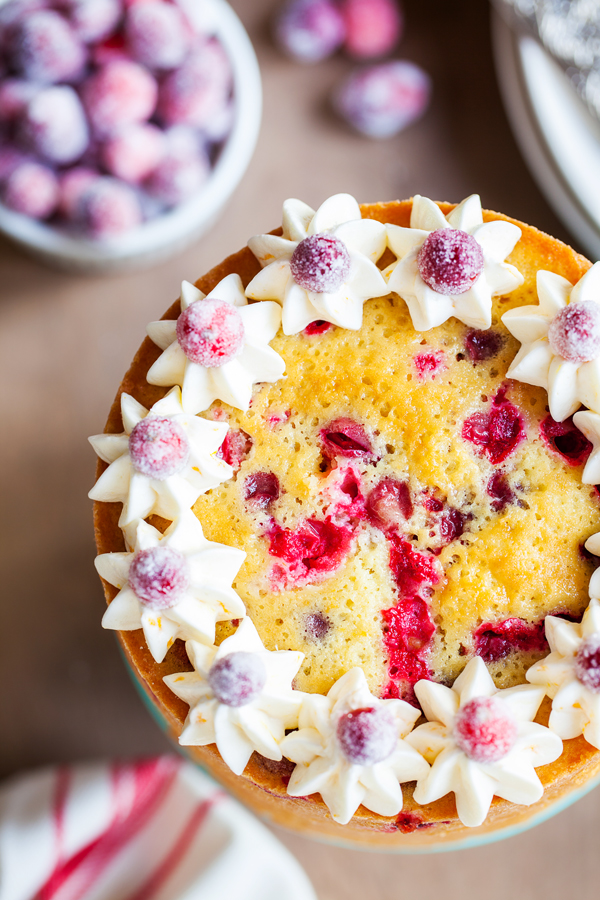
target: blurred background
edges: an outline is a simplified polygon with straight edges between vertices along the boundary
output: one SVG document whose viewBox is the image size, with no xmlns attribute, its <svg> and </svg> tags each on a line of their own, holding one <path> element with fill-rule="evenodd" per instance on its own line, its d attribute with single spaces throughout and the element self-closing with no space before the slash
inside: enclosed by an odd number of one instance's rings
<svg viewBox="0 0 600 900">
<path fill-rule="evenodd" d="M 2 440 L 1 445 L 3 595 L 1 628 L 0 775 L 6 776 L 32 767 L 66 761 L 147 755 L 169 751 L 169 745 L 140 703 L 119 656 L 114 635 L 99 628 L 104 602 L 93 560 L 95 553 L 88 491 L 94 481 L 95 457 L 86 436 L 101 431 L 117 387 L 151 320 L 159 318 L 178 295 L 181 279 L 193 280 L 255 235 L 279 226 L 283 199 L 296 196 L 314 207 L 336 192 L 350 192 L 361 202 L 407 198 L 416 193 L 453 203 L 477 191 L 485 208 L 501 211 L 550 233 L 591 256 L 598 245 L 592 211 L 583 209 L 581 194 L 542 150 L 531 98 L 518 105 L 519 43 L 509 25 L 495 25 L 496 66 L 494 60 L 490 5 L 482 0 L 403 0 L 404 33 L 393 57 L 415 64 L 430 78 L 431 96 L 411 125 L 389 138 L 373 139 L 356 131 L 331 110 L 331 95 L 356 66 L 341 52 L 312 65 L 290 60 L 272 40 L 272 22 L 278 0 L 231 0 L 258 54 L 263 88 L 263 118 L 254 155 L 245 174 L 211 229 L 181 252 L 156 266 L 151 259 L 129 272 L 65 273 L 35 260 L 7 238 L 0 236 L 0 343 Z M 303 864 L 322 900 L 389 900 L 417 893 L 424 900 L 442 895 L 452 900 L 471 890 L 492 900 L 517 890 L 519 898 L 597 897 L 600 863 L 597 847 L 600 811 L 597 792 L 535 830 L 497 845 L 427 858 L 377 856 L 333 848 L 279 832 L 279 836 Z M 589 192 L 598 191 L 599 168 L 589 174 Z M 525 118 L 540 141 L 534 149 Z M 563 194 L 544 170 L 543 156 Z M 531 19 L 518 25 L 534 35 Z M 589 114 L 582 102 L 578 121 Z"/>
</svg>

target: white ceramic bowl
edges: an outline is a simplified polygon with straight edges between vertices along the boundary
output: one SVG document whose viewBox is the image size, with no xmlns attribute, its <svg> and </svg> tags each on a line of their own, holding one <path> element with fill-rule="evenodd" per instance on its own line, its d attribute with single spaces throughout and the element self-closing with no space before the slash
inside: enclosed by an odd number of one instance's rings
<svg viewBox="0 0 600 900">
<path fill-rule="evenodd" d="M 224 0 L 205 0 L 205 6 L 214 24 L 214 34 L 221 42 L 229 58 L 233 73 L 234 124 L 209 177 L 201 189 L 183 204 L 111 242 L 101 242 L 71 236 L 55 228 L 10 210 L 0 204 L 0 231 L 36 257 L 53 266 L 68 270 L 96 274 L 157 263 L 181 251 L 201 236 L 212 224 L 240 181 L 252 157 L 259 131 L 262 111 L 262 87 L 257 59 L 246 31 L 235 13 Z"/>
</svg>

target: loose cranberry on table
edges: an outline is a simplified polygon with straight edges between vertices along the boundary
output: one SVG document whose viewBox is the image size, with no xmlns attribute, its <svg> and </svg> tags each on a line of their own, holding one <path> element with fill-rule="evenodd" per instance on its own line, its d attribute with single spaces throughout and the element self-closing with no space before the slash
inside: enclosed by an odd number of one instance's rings
<svg viewBox="0 0 600 900">
<path fill-rule="evenodd" d="M 372 138 L 384 138 L 397 134 L 424 114 L 428 106 L 431 88 L 429 76 L 419 67 L 409 62 L 395 60 L 357 70 L 344 80 L 335 92 L 333 98 L 334 108 L 353 128 Z"/>
<path fill-rule="evenodd" d="M 337 3 L 332 0 L 289 0 L 280 11 L 275 22 L 275 39 L 283 51 L 293 58 L 301 62 L 313 63 L 325 59 L 341 47 L 346 37 L 346 26 L 343 15 Z"/>
<path fill-rule="evenodd" d="M 345 51 L 356 60 L 364 61 L 379 58 L 388 54 L 394 49 L 401 37 L 403 22 L 400 8 L 396 0 L 342 0 L 341 11 L 346 27 Z"/>
</svg>

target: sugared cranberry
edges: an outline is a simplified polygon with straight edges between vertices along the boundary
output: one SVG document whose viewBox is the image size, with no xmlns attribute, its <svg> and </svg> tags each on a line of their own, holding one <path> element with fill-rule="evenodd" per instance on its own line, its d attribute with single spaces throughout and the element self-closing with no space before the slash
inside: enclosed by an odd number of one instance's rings
<svg viewBox="0 0 600 900">
<path fill-rule="evenodd" d="M 339 456 L 347 458 L 373 458 L 375 454 L 370 441 L 363 427 L 349 418 L 341 418 L 333 421 L 320 432 L 324 453 L 329 457 L 333 458 Z"/>
<path fill-rule="evenodd" d="M 60 165 L 72 163 L 81 157 L 89 144 L 89 134 L 86 117 L 78 96 L 71 87 L 65 85 L 46 88 L 35 95 L 26 107 L 21 124 L 21 133 L 24 140 L 38 155 L 51 162 Z"/>
<path fill-rule="evenodd" d="M 267 674 L 264 664 L 258 654 L 244 651 L 238 651 L 229 654 L 214 663 L 208 674 L 208 682 L 217 700 L 224 705 L 237 708 L 251 703 L 261 692 L 266 682 Z"/>
<path fill-rule="evenodd" d="M 397 527 L 403 521 L 411 517 L 413 509 L 409 488 L 407 483 L 388 477 L 379 482 L 367 497 L 366 506 L 367 513 L 370 523 L 385 531 Z"/>
<path fill-rule="evenodd" d="M 456 716 L 454 727 L 454 738 L 459 748 L 465 752 L 470 759 L 480 763 L 494 763 L 506 756 L 512 748 L 516 740 L 518 728 L 516 720 L 509 707 L 494 697 L 476 697 L 460 708 Z"/>
<path fill-rule="evenodd" d="M 548 330 L 548 339 L 553 352 L 571 362 L 581 363 L 593 360 L 600 356 L 600 308 L 595 302 L 585 301 L 566 306 L 555 316 Z"/>
<path fill-rule="evenodd" d="M 59 208 L 59 213 L 66 219 L 70 221 L 77 218 L 81 198 L 86 190 L 100 177 L 96 171 L 86 167 L 76 167 L 69 170 L 62 175 L 59 180 L 60 189 Z"/>
<path fill-rule="evenodd" d="M 117 61 L 129 60 L 129 56 L 125 39 L 121 32 L 110 36 L 105 40 L 97 44 L 91 48 L 91 58 L 95 66 L 102 67 L 107 63 Z"/>
<path fill-rule="evenodd" d="M 386 709 L 380 707 L 355 709 L 341 716 L 338 721 L 337 730 L 337 737 L 341 750 L 348 761 L 357 765 L 374 765 L 389 758 L 396 748 L 398 740 L 398 734 L 393 719 Z"/>
<path fill-rule="evenodd" d="M 592 444 L 574 424 L 571 418 L 561 422 L 556 422 L 551 416 L 547 416 L 540 424 L 540 430 L 545 443 L 553 450 L 558 453 L 569 466 L 579 466 L 585 463 L 592 450 Z"/>
<path fill-rule="evenodd" d="M 291 273 L 296 283 L 305 289 L 317 293 L 335 293 L 341 286 L 349 275 L 351 267 L 350 255 L 346 246 L 340 239 L 328 234 L 318 234 L 308 237 L 301 241 L 294 250 L 290 262 Z"/>
<path fill-rule="evenodd" d="M 497 623 L 485 623 L 480 626 L 475 633 L 475 652 L 487 663 L 494 662 L 505 657 L 515 650 L 526 653 L 535 652 L 547 652 L 548 646 L 545 636 L 544 621 L 530 623 L 521 619 L 513 617 Z"/>
<path fill-rule="evenodd" d="M 36 219 L 45 219 L 52 215 L 58 205 L 59 189 L 57 178 L 51 169 L 38 163 L 26 161 L 17 166 L 7 179 L 4 186 L 2 197 L 6 206 L 15 211 Z"/>
<path fill-rule="evenodd" d="M 468 332 L 465 338 L 465 348 L 469 356 L 473 363 L 487 360 L 494 357 L 500 350 L 504 342 L 503 336 L 497 332 L 489 330 L 473 330 Z"/>
<path fill-rule="evenodd" d="M 100 240 L 111 240 L 139 225 L 142 220 L 142 213 L 139 201 L 134 191 L 127 185 L 119 180 L 108 177 L 100 177 L 87 188 L 80 197 L 77 213 L 77 217 L 85 233 L 90 237 Z"/>
<path fill-rule="evenodd" d="M 358 131 L 372 138 L 386 138 L 398 133 L 423 115 L 428 105 L 431 88 L 430 79 L 424 71 L 412 63 L 396 60 L 361 69 L 353 73 L 340 85 L 333 98 L 334 107 L 345 120 Z"/>
<path fill-rule="evenodd" d="M 231 86 L 231 70 L 228 58 L 220 44 L 213 41 L 206 43 L 179 68 L 169 73 L 161 85 L 158 106 L 158 115 L 166 126 L 183 124 L 202 129 L 213 119 L 226 104 Z"/>
<path fill-rule="evenodd" d="M 170 609 L 178 603 L 189 586 L 189 571 L 186 559 L 180 552 L 170 547 L 160 545 L 139 551 L 134 555 L 129 572 L 129 584 L 140 601 L 145 605 L 155 610 Z"/>
<path fill-rule="evenodd" d="M 460 295 L 469 290 L 483 271 L 484 259 L 482 250 L 476 239 L 464 231 L 451 228 L 443 228 L 430 233 L 419 251 L 417 258 L 417 266 L 422 279 L 435 292 L 445 295 Z"/>
<path fill-rule="evenodd" d="M 109 173 L 130 183 L 139 183 L 148 177 L 158 166 L 165 152 L 165 139 L 161 130 L 152 124 L 143 123 L 131 125 L 107 140 L 102 149 L 102 160 Z"/>
<path fill-rule="evenodd" d="M 39 85 L 34 84 L 25 80 L 16 78 L 7 78 L 0 81 L 0 122 L 11 122 L 17 119 L 24 111 L 39 89 Z"/>
<path fill-rule="evenodd" d="M 305 621 L 305 631 L 307 636 L 310 640 L 321 641 L 329 631 L 331 627 L 331 621 L 321 613 L 318 612 L 307 615 Z"/>
<path fill-rule="evenodd" d="M 199 152 L 191 156 L 183 156 L 168 150 L 145 183 L 145 187 L 149 194 L 169 207 L 176 205 L 188 199 L 201 188 L 208 178 L 210 171 L 210 163 L 207 155 Z"/>
<path fill-rule="evenodd" d="M 303 333 L 308 336 L 318 335 L 326 332 L 334 326 L 330 323 L 322 320 L 317 320 L 311 323 L 304 329 Z"/>
<path fill-rule="evenodd" d="M 174 68 L 183 62 L 190 44 L 190 35 L 181 12 L 175 5 L 158 0 L 148 0 L 148 2 L 133 4 L 127 11 L 125 23 L 125 32 L 132 55 L 141 63 L 151 68 L 166 69 Z"/>
<path fill-rule="evenodd" d="M 245 432 L 241 430 L 230 429 L 227 433 L 222 445 L 217 452 L 217 457 L 222 459 L 236 471 L 240 468 L 242 462 L 249 454 L 253 444 L 252 438 Z"/>
<path fill-rule="evenodd" d="M 517 408 L 506 399 L 506 389 L 502 387 L 494 398 L 489 412 L 478 412 L 465 420 L 462 430 L 463 439 L 471 442 L 479 447 L 493 465 L 501 463 L 515 450 L 517 446 L 525 437 L 522 417 Z"/>
<path fill-rule="evenodd" d="M 20 165 L 25 162 L 32 161 L 29 157 L 20 150 L 13 146 L 9 145 L 0 146 L 0 183 L 4 182 L 16 169 Z"/>
<path fill-rule="evenodd" d="M 156 105 L 158 88 L 155 80 L 145 68 L 132 61 L 118 59 L 107 63 L 85 82 L 82 93 L 84 104 L 94 131 L 100 137 L 105 137 L 115 133 L 129 125 L 145 121 L 152 115 Z"/>
<path fill-rule="evenodd" d="M 66 20 L 54 10 L 40 10 L 24 16 L 16 26 L 12 42 L 12 58 L 16 69 L 31 81 L 44 84 L 76 80 L 82 73 L 86 60 L 86 50 Z"/>
<path fill-rule="evenodd" d="M 133 429 L 129 438 L 129 452 L 133 466 L 139 472 L 151 478 L 162 481 L 179 472 L 185 467 L 189 456 L 189 442 L 181 426 L 171 419 L 155 416 L 148 416 L 140 421 Z"/>
<path fill-rule="evenodd" d="M 260 508 L 266 508 L 279 497 L 280 492 L 279 481 L 276 475 L 271 472 L 256 472 L 249 476 L 245 479 L 244 490 L 245 499 L 250 501 Z"/>
<path fill-rule="evenodd" d="M 211 368 L 221 366 L 229 362 L 240 353 L 244 342 L 244 324 L 238 311 L 232 304 L 216 299 L 194 301 L 178 318 L 176 328 L 177 338 L 184 353 L 192 362 Z"/>
<path fill-rule="evenodd" d="M 486 489 L 486 493 L 492 498 L 491 505 L 492 509 L 497 512 L 501 511 L 508 505 L 516 501 L 516 496 L 510 486 L 506 475 L 502 472 L 496 472 L 491 476 Z"/>
<path fill-rule="evenodd" d="M 343 17 L 337 5 L 331 0 L 288 0 L 277 18 L 275 25 L 275 38 L 282 50 L 293 58 L 301 62 L 312 63 L 327 58 L 341 46 L 346 36 L 346 29 Z"/>
<path fill-rule="evenodd" d="M 385 56 L 393 50 L 400 38 L 402 27 L 402 17 L 396 0 L 344 0 L 342 11 L 346 26 L 346 35 L 345 50 L 357 60 L 367 60 Z"/>
<path fill-rule="evenodd" d="M 581 643 L 575 657 L 575 673 L 579 681 L 588 689 L 594 693 L 600 694 L 600 634 L 593 634 Z"/>
<path fill-rule="evenodd" d="M 80 39 L 87 44 L 102 41 L 109 36 L 118 23 L 122 13 L 121 3 L 117 0 L 59 0 L 57 5 L 68 17 L 72 27 Z"/>
</svg>

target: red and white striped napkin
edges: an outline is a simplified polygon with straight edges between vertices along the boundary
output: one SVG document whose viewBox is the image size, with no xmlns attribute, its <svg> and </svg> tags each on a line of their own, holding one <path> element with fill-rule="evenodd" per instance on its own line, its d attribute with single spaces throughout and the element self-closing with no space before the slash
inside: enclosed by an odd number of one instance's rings
<svg viewBox="0 0 600 900">
<path fill-rule="evenodd" d="M 0 900 L 206 900 L 222 900 L 226 898 L 261 900 L 316 900 L 313 890 L 297 862 L 270 832 L 196 768 L 172 755 L 132 763 L 92 764 L 47 769 L 13 779 L 0 790 Z"/>
</svg>

